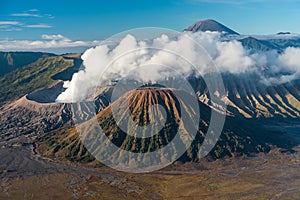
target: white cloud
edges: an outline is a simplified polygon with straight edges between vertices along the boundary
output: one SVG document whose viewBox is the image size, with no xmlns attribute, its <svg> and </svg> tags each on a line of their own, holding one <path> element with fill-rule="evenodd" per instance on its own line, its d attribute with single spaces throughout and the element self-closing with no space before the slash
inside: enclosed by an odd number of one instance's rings
<svg viewBox="0 0 300 200">
<path fill-rule="evenodd" d="M 196 33 L 182 33 L 175 37 L 170 37 L 163 35 L 152 40 L 139 40 L 131 35 L 125 36 L 121 41 L 117 41 L 114 45 L 103 44 L 93 48 L 88 49 L 82 56 L 83 62 L 85 69 L 74 74 L 71 81 L 67 83 L 68 87 L 65 91 L 58 96 L 57 101 L 66 102 L 82 101 L 91 94 L 89 92 L 99 85 L 99 77 L 104 78 L 101 80 L 114 80 L 122 78 L 134 78 L 134 80 L 150 81 L 158 81 L 167 76 L 176 77 L 177 72 L 184 76 L 197 73 L 194 69 L 191 63 L 197 63 L 200 75 L 211 73 L 212 65 L 211 61 L 207 57 L 207 53 L 220 72 L 235 74 L 248 73 L 256 73 L 261 77 L 261 81 L 266 84 L 279 84 L 288 82 L 300 77 L 300 49 L 294 48 L 287 48 L 282 54 L 276 51 L 262 52 L 250 51 L 244 48 L 240 42 L 235 40 L 229 41 L 224 41 L 220 40 L 220 33 L 212 32 L 198 32 Z M 152 68 L 141 68 L 144 66 L 150 66 L 157 63 L 161 66 L 159 69 Z M 173 70 L 167 70 L 171 68 L 163 68 L 163 66 L 170 66 Z M 198 46 L 194 41 L 195 41 L 203 47 Z M 142 74 L 139 69 L 143 69 Z M 187 59 L 190 63 L 186 62 Z"/>
<path fill-rule="evenodd" d="M 19 31 L 23 29 L 21 28 L 30 28 L 43 29 L 52 28 L 53 26 L 42 22 L 35 24 L 22 23 L 18 21 L 0 21 L 0 31 Z M 53 15 L 49 14 L 42 14 L 44 15 L 39 14 L 39 10 L 35 9 L 31 9 L 26 11 L 18 13 L 14 13 L 10 14 L 10 16 L 15 17 L 35 17 L 53 19 L 54 17 Z M 6 26 L 8 27 L 3 27 Z"/>
<path fill-rule="evenodd" d="M 40 10 L 36 9 L 32 9 L 28 10 L 28 12 L 38 12 Z"/>
<path fill-rule="evenodd" d="M 0 21 L 0 25 L 18 25 L 21 24 L 17 21 Z"/>
<path fill-rule="evenodd" d="M 40 11 L 36 9 L 32 9 L 24 12 L 19 13 L 15 13 L 9 15 L 11 16 L 16 17 L 41 17 L 39 18 L 45 17 L 50 19 L 54 19 L 55 17 L 51 14 L 41 14 L 37 13 Z"/>
<path fill-rule="evenodd" d="M 42 39 L 51 40 L 65 40 L 66 42 L 66 40 L 70 41 L 70 39 L 60 34 L 54 35 L 43 34 L 42 37 Z"/>
<path fill-rule="evenodd" d="M 51 14 L 46 14 L 45 16 L 49 18 L 50 19 L 54 19 L 56 17 Z"/>
<path fill-rule="evenodd" d="M 31 25 L 27 25 L 23 27 L 30 28 L 52 28 L 53 26 L 45 24 L 35 24 Z"/>
<path fill-rule="evenodd" d="M 25 13 L 13 13 L 15 14 L 11 14 L 11 16 L 18 17 L 41 17 L 41 16 L 37 14 Z"/>
<path fill-rule="evenodd" d="M 0 51 L 17 51 L 38 50 L 42 50 L 46 51 L 49 49 L 63 48 L 84 47 L 90 47 L 98 45 L 102 42 L 98 41 L 83 41 L 81 40 L 73 41 L 64 36 L 60 34 L 54 35 L 49 35 L 45 34 L 41 36 L 43 40 L 4 40 L 0 41 Z"/>
</svg>

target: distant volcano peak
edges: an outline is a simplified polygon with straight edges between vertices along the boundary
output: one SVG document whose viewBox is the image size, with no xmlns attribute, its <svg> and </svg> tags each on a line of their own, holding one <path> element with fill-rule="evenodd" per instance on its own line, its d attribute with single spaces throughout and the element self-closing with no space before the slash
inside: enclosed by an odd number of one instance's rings
<svg viewBox="0 0 300 200">
<path fill-rule="evenodd" d="M 207 31 L 211 31 L 224 32 L 228 34 L 233 34 L 238 35 L 240 34 L 232 30 L 218 22 L 214 20 L 210 19 L 206 20 L 202 20 L 197 22 L 190 26 L 186 29 L 183 31 L 190 31 L 194 32 L 203 31 L 203 32 Z"/>
</svg>

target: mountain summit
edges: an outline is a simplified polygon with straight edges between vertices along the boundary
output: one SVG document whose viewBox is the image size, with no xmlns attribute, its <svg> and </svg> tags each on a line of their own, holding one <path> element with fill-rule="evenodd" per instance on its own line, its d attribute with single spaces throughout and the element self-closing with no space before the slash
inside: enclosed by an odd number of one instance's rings
<svg viewBox="0 0 300 200">
<path fill-rule="evenodd" d="M 211 31 L 226 32 L 228 34 L 233 34 L 238 35 L 240 34 L 236 32 L 223 25 L 218 22 L 214 20 L 201 20 L 203 21 L 199 21 L 194 24 L 190 26 L 186 29 L 183 31 L 190 31 L 194 32 L 203 31 L 203 32 L 207 31 Z"/>
</svg>

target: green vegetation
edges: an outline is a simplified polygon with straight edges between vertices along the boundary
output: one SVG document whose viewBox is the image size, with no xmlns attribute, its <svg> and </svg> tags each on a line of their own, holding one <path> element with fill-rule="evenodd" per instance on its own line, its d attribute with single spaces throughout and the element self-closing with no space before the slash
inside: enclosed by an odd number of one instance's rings
<svg viewBox="0 0 300 200">
<path fill-rule="evenodd" d="M 26 66 L 15 70 L 1 77 L 0 78 L 0 104 L 7 101 L 19 98 L 24 95 L 28 93 L 32 92 L 37 89 L 47 87 L 55 82 L 55 81 L 52 77 L 61 72 L 67 69 L 72 67 L 74 64 L 74 59 L 67 59 L 61 56 L 53 56 L 49 57 L 44 57 L 37 60 L 37 61 Z"/>
<path fill-rule="evenodd" d="M 82 144 L 77 134 L 76 128 L 72 127 L 65 127 L 60 129 L 59 129 L 48 133 L 39 138 L 38 137 L 39 149 L 40 153 L 41 153 L 45 156 L 52 157 L 55 155 L 57 158 L 66 159 L 73 162 L 88 163 L 95 161 L 95 159 L 87 150 Z"/>
<path fill-rule="evenodd" d="M 0 52 L 0 76 L 1 76 L 14 70 L 18 68 L 24 67 L 24 66 L 34 62 L 41 58 L 52 56 L 55 54 L 36 52 Z"/>
</svg>

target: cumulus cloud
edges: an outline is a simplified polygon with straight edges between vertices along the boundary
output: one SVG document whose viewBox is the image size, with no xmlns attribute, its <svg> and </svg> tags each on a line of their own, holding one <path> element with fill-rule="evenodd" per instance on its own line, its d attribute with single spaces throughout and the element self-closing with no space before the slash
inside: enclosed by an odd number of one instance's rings
<svg viewBox="0 0 300 200">
<path fill-rule="evenodd" d="M 82 56 L 84 69 L 74 74 L 71 81 L 65 83 L 66 91 L 58 96 L 57 101 L 70 102 L 81 101 L 85 99 L 93 88 L 99 86 L 99 81 L 100 75 L 104 80 L 116 80 L 124 77 L 138 79 L 144 81 L 153 81 L 163 79 L 165 75 L 175 76 L 172 71 L 180 72 L 181 75 L 188 76 L 196 73 L 191 63 L 197 63 L 199 76 L 207 73 L 212 66 L 207 54 L 210 56 L 220 72 L 236 74 L 245 73 L 257 73 L 262 76 L 262 82 L 269 84 L 279 84 L 299 78 L 300 73 L 300 49 L 294 48 L 288 48 L 281 54 L 275 51 L 263 52 L 255 52 L 247 50 L 243 47 L 241 43 L 235 40 L 229 41 L 222 41 L 219 33 L 213 32 L 200 32 L 198 33 L 183 33 L 173 38 L 166 35 L 162 35 L 152 40 L 143 41 L 138 39 L 131 35 L 128 35 L 114 45 L 103 44 L 87 50 Z M 156 69 L 152 68 L 153 63 L 171 67 L 171 71 L 162 68 Z M 142 66 L 146 66 L 141 73 L 130 73 L 133 71 L 138 71 Z M 201 49 L 197 44 L 201 44 Z M 268 72 L 263 70 L 268 68 Z"/>
<path fill-rule="evenodd" d="M 250 68 L 255 66 L 255 62 L 249 55 L 248 57 L 248 53 L 244 48 L 241 43 L 235 40 L 234 41 L 224 42 L 217 42 L 216 45 L 219 54 L 215 59 L 216 63 L 219 67 L 221 71 L 227 71 L 231 73 L 239 73 L 244 72 L 252 69 Z"/>
<path fill-rule="evenodd" d="M 70 40 L 70 39 L 60 34 L 54 35 L 56 34 L 52 35 L 44 34 L 42 35 L 42 39 L 51 40 Z"/>
<path fill-rule="evenodd" d="M 293 80 L 298 79 L 300 76 L 300 48 L 289 47 L 288 48 L 284 50 L 284 52 L 280 54 L 272 60 L 269 60 L 268 65 L 269 63 L 269 73 L 267 77 L 263 76 L 262 77 L 262 82 L 269 85 L 272 84 L 280 84 L 292 81 Z"/>
</svg>

